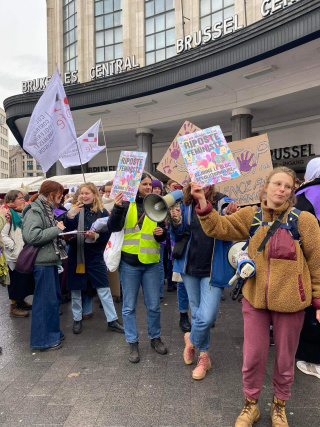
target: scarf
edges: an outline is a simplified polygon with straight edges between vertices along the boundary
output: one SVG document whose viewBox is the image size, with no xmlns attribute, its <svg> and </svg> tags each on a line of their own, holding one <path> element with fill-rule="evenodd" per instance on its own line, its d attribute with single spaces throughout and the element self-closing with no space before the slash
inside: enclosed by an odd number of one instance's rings
<svg viewBox="0 0 320 427">
<path fill-rule="evenodd" d="M 76 273 L 81 274 L 85 274 L 85 263 L 84 246 L 85 238 L 81 233 L 77 234 L 77 262 Z M 85 215 L 86 217 L 86 222 L 87 222 L 90 216 L 95 213 L 91 210 L 93 204 L 88 204 L 83 206 L 85 207 L 80 211 L 79 215 L 77 231 L 84 231 L 85 229 Z"/>
<path fill-rule="evenodd" d="M 13 208 L 9 207 L 9 208 L 11 215 L 14 232 L 17 228 L 20 228 L 21 230 L 22 224 L 22 219 L 21 217 Z"/>
<path fill-rule="evenodd" d="M 49 226 L 51 227 L 55 227 L 56 225 L 54 214 L 55 205 L 44 196 L 41 193 L 38 197 L 38 198 L 41 202 L 44 208 L 45 213 L 49 221 Z M 58 236 L 53 239 L 53 244 L 55 252 L 60 258 L 60 260 L 64 260 L 68 257 L 66 253 L 64 248 L 66 244 L 64 240 L 63 240 Z"/>
</svg>

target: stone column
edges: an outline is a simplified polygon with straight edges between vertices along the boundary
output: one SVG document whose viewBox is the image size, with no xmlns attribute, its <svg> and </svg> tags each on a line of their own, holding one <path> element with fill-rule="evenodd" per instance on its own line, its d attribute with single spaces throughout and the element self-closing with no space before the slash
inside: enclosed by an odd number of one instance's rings
<svg viewBox="0 0 320 427">
<path fill-rule="evenodd" d="M 233 110 L 232 111 L 232 115 L 231 119 L 232 125 L 232 140 L 235 141 L 251 137 L 252 135 L 252 122 L 253 116 L 250 109 L 246 108 L 238 108 Z"/>
<path fill-rule="evenodd" d="M 47 170 L 46 177 L 49 178 L 54 176 L 63 175 L 67 175 L 71 174 L 71 168 L 64 168 L 60 162 L 61 161 L 57 161 L 56 163 L 52 165 L 48 171 Z"/>
<path fill-rule="evenodd" d="M 152 130 L 148 128 L 138 128 L 137 130 L 136 128 L 137 147 L 137 151 L 143 152 L 147 152 L 147 156 L 145 166 L 145 171 L 152 173 L 153 169 L 152 164 L 152 136 L 153 138 Z"/>
</svg>

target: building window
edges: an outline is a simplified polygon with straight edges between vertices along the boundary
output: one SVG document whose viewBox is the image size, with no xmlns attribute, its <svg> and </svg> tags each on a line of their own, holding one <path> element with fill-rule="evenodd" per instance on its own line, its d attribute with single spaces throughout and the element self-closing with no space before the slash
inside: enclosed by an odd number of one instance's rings
<svg viewBox="0 0 320 427">
<path fill-rule="evenodd" d="M 117 59 L 121 59 L 123 56 L 123 48 L 122 7 L 122 0 L 109 0 L 99 1 L 95 0 L 95 42 L 96 64 L 111 61 Z"/>
<path fill-rule="evenodd" d="M 37 162 L 36 163 L 36 168 L 37 170 L 41 170 L 42 169 L 40 164 Z"/>
<path fill-rule="evenodd" d="M 27 170 L 33 170 L 33 161 L 27 161 Z"/>
<path fill-rule="evenodd" d="M 25 162 L 23 160 L 22 164 L 22 168 L 24 171 L 25 167 Z"/>
<path fill-rule="evenodd" d="M 218 22 L 223 22 L 224 19 L 234 16 L 234 0 L 200 0 L 200 27 L 202 30 L 206 27 L 213 27 L 214 24 Z"/>
<path fill-rule="evenodd" d="M 27 173 L 27 177 L 32 177 L 33 175 L 33 173 Z"/>
<path fill-rule="evenodd" d="M 145 0 L 145 23 L 146 45 L 146 65 L 149 65 L 158 62 L 175 55 L 175 15 L 174 0 Z"/>
<path fill-rule="evenodd" d="M 64 54 L 64 72 L 77 70 L 78 65 L 77 44 L 77 0 L 63 0 L 63 32 Z"/>
</svg>

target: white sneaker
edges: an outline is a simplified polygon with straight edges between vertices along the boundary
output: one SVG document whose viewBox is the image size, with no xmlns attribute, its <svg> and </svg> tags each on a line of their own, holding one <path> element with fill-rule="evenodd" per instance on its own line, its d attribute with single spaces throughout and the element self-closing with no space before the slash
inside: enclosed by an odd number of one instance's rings
<svg viewBox="0 0 320 427">
<path fill-rule="evenodd" d="M 320 379 L 320 365 L 315 364 L 302 361 L 297 361 L 296 365 L 299 370 L 308 375 L 311 375 L 315 376 Z"/>
</svg>

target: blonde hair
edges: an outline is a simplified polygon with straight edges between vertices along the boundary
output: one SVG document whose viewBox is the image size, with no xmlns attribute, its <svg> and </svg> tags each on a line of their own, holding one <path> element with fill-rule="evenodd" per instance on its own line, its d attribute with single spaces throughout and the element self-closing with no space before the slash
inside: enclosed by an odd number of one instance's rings
<svg viewBox="0 0 320 427">
<path fill-rule="evenodd" d="M 81 201 L 81 197 L 80 193 L 82 188 L 86 188 L 89 190 L 96 196 L 94 200 L 93 201 L 93 206 L 91 209 L 92 211 L 96 213 L 99 209 L 102 213 L 104 209 L 101 200 L 101 196 L 100 196 L 97 188 L 93 183 L 89 182 L 90 183 L 85 183 L 80 185 L 78 191 L 79 189 L 79 201 Z"/>
<path fill-rule="evenodd" d="M 274 168 L 269 174 L 266 180 L 266 181 L 265 185 L 269 184 L 272 177 L 273 176 L 279 173 L 285 173 L 291 177 L 293 182 L 291 193 L 291 194 L 288 200 L 289 202 L 292 206 L 296 204 L 295 187 L 296 174 L 295 171 L 289 168 L 283 166 L 279 166 L 281 167 Z M 266 192 L 264 187 L 263 187 L 260 193 L 259 198 L 260 202 L 262 202 L 266 197 Z"/>
</svg>

